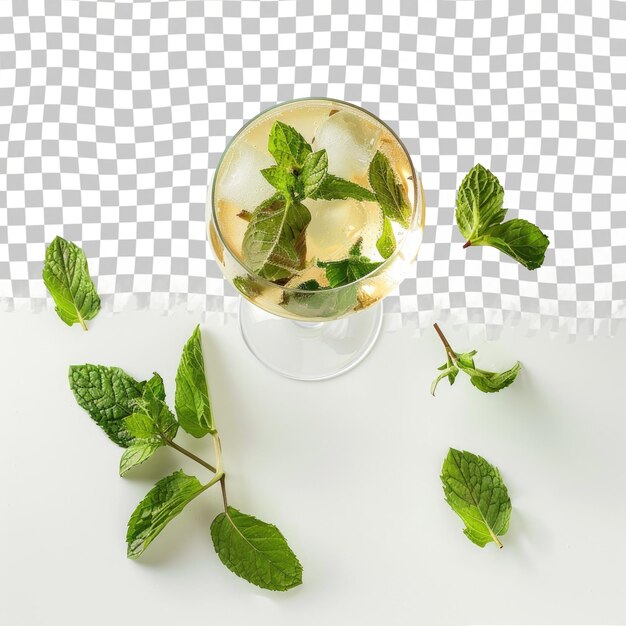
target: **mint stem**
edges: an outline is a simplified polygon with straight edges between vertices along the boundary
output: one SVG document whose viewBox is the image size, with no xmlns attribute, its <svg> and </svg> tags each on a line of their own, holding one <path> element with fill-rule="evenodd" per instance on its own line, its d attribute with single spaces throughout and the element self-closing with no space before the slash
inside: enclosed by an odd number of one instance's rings
<svg viewBox="0 0 626 626">
<path fill-rule="evenodd" d="M 173 441 L 169 439 L 165 439 L 167 445 L 168 445 L 195 461 L 209 470 L 214 473 L 217 473 L 217 469 L 210 464 L 184 448 Z"/>
<path fill-rule="evenodd" d="M 472 242 L 469 240 L 463 245 L 463 249 L 465 249 L 472 245 Z"/>
<path fill-rule="evenodd" d="M 165 437 L 163 437 L 166 444 L 178 451 L 189 458 L 190 458 L 217 475 L 218 469 L 173 441 Z M 227 512 L 228 504 L 225 480 L 225 475 L 220 468 L 221 475 L 218 480 L 219 480 L 225 513 Z M 216 454 L 219 449 L 218 459 L 218 465 L 221 469 L 221 444 L 219 440 L 219 437 L 216 432 L 213 436 L 214 444 L 216 447 Z"/>
<path fill-rule="evenodd" d="M 452 361 L 456 364 L 457 360 L 456 359 L 456 355 L 445 336 L 441 330 L 437 323 L 433 325 L 443 344 L 447 353 L 450 357 Z"/>
</svg>

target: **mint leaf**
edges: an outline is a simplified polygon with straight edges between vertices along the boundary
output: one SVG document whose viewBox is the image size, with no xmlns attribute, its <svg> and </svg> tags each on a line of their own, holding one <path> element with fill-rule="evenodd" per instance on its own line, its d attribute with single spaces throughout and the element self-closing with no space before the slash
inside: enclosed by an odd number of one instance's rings
<svg viewBox="0 0 626 626">
<path fill-rule="evenodd" d="M 134 412 L 135 400 L 141 396 L 145 383 L 136 381 L 122 370 L 115 367 L 107 367 L 98 365 L 87 364 L 69 367 L 69 384 L 78 404 L 89 413 L 91 417 L 115 443 L 123 447 L 129 446 L 132 442 L 133 437 L 127 430 L 124 422 L 125 418 Z"/>
<path fill-rule="evenodd" d="M 355 286 L 349 286 L 336 290 L 332 290 L 328 287 L 323 287 L 315 280 L 309 280 L 296 287 L 308 293 L 302 293 L 298 292 L 292 293 L 285 292 L 281 303 L 291 314 L 310 318 L 317 317 L 322 318 L 337 317 L 343 315 L 352 309 L 357 304 L 357 290 Z"/>
<path fill-rule="evenodd" d="M 355 245 L 350 249 L 348 258 L 337 261 L 318 261 L 317 265 L 326 270 L 326 276 L 331 288 L 347 285 L 356 281 L 364 277 L 372 272 L 380 266 L 383 262 L 375 262 L 361 254 L 362 239 L 359 239 Z"/>
<path fill-rule="evenodd" d="M 470 382 L 478 389 L 486 393 L 498 392 L 511 384 L 515 379 L 521 368 L 521 364 L 518 360 L 512 368 L 500 373 L 491 372 L 475 368 L 474 362 L 472 357 L 477 353 L 475 351 L 465 354 L 457 354 L 458 363 L 459 369 L 470 376 Z"/>
<path fill-rule="evenodd" d="M 370 163 L 368 175 L 370 184 L 385 216 L 399 223 L 405 228 L 409 228 L 412 211 L 405 188 L 398 180 L 387 157 L 378 150 Z"/>
<path fill-rule="evenodd" d="M 488 245 L 496 248 L 510 256 L 529 270 L 533 270 L 542 266 L 545 258 L 545 253 L 549 244 L 549 239 L 537 226 L 523 219 L 513 219 L 492 228 L 484 235 L 471 242 L 475 245 Z"/>
<path fill-rule="evenodd" d="M 252 299 L 259 295 L 262 291 L 261 285 L 251 275 L 247 274 L 245 275 L 237 276 L 232 279 L 232 283 L 239 292 L 250 299 Z"/>
<path fill-rule="evenodd" d="M 278 166 L 273 166 L 259 171 L 269 183 L 279 191 L 288 196 L 292 193 L 296 183 L 296 178 L 290 171 Z"/>
<path fill-rule="evenodd" d="M 339 199 L 341 200 L 350 198 L 361 201 L 375 201 L 376 197 L 372 192 L 357 184 L 331 174 L 327 174 L 323 179 L 318 187 L 309 197 L 318 200 L 334 200 Z"/>
<path fill-rule="evenodd" d="M 155 451 L 164 445 L 162 441 L 148 441 L 144 442 L 136 442 L 134 443 L 124 450 L 120 462 L 119 472 L 120 476 L 124 476 L 134 467 L 142 463 L 153 455 Z"/>
<path fill-rule="evenodd" d="M 479 390 L 486 393 L 497 392 L 507 387 L 513 383 L 521 369 L 521 362 L 517 362 L 509 369 L 503 372 L 491 372 L 476 368 L 473 357 L 478 353 L 474 350 L 468 353 L 458 353 L 453 350 L 437 324 L 433 325 L 446 349 L 447 363 L 438 368 L 442 373 L 438 375 L 431 385 L 431 393 L 434 397 L 438 383 L 445 377 L 449 378 L 450 386 L 454 383 L 459 370 L 470 376 L 470 382 Z"/>
<path fill-rule="evenodd" d="M 300 174 L 298 178 L 298 182 L 301 190 L 301 194 L 305 197 L 312 197 L 319 188 L 327 174 L 328 166 L 328 159 L 326 149 L 308 154 L 305 160 Z"/>
<path fill-rule="evenodd" d="M 456 450 L 451 448 L 443 464 L 441 477 L 446 501 L 465 523 L 466 527 L 463 532 L 472 542 L 481 547 L 492 541 L 502 549 L 502 544 L 498 537 L 504 535 L 508 530 L 512 508 L 508 493 L 498 469 L 483 458 L 469 452 Z"/>
<path fill-rule="evenodd" d="M 272 127 L 268 142 L 268 150 L 274 158 L 279 166 L 291 170 L 299 170 L 303 167 L 305 159 L 312 151 L 311 146 L 296 129 L 277 120 Z"/>
<path fill-rule="evenodd" d="M 57 314 L 69 326 L 79 322 L 83 329 L 88 330 L 84 321 L 93 319 L 99 311 L 101 302 L 89 273 L 88 263 L 84 252 L 75 244 L 57 236 L 47 248 L 43 270 L 43 281 L 54 300 Z"/>
<path fill-rule="evenodd" d="M 229 506 L 226 512 L 218 515 L 211 524 L 211 535 L 215 549 L 221 561 L 229 570 L 253 584 L 268 590 L 285 591 L 301 584 L 302 580 L 302 567 L 294 553 L 289 547 L 284 537 L 274 525 L 268 524 Z"/>
<path fill-rule="evenodd" d="M 304 267 L 306 252 L 305 231 L 311 220 L 311 214 L 305 206 L 296 200 L 286 198 L 277 194 L 259 206 L 255 210 L 244 234 L 242 249 L 244 259 L 252 272 L 268 280 L 278 280 L 291 277 L 294 273 Z"/>
<path fill-rule="evenodd" d="M 453 385 L 458 374 L 459 370 L 452 362 L 449 357 L 447 363 L 437 369 L 443 372 L 438 375 L 431 385 L 430 391 L 433 396 L 435 396 L 435 392 L 438 385 L 441 380 L 447 377 L 449 381 L 450 385 Z"/>
<path fill-rule="evenodd" d="M 496 176 L 478 163 L 464 178 L 458 190 L 456 208 L 456 219 L 460 230 L 465 239 L 474 243 L 474 239 L 486 233 L 489 229 L 503 221 L 507 210 L 502 208 L 504 191 Z"/>
<path fill-rule="evenodd" d="M 377 241 L 376 246 L 378 251 L 384 259 L 389 258 L 396 248 L 396 241 L 391 222 L 388 217 L 385 216 L 383 222 L 383 227 L 381 235 Z"/>
<path fill-rule="evenodd" d="M 127 432 L 133 437 L 131 445 L 124 451 L 120 463 L 120 475 L 124 475 L 132 468 L 144 462 L 160 447 L 173 440 L 177 433 L 178 425 L 174 416 L 164 401 L 165 393 L 162 378 L 155 372 L 153 377 L 144 385 L 142 397 L 135 400 L 136 412 L 127 417 L 124 421 Z"/>
<path fill-rule="evenodd" d="M 158 435 L 171 440 L 176 436 L 178 425 L 174 416 L 165 402 L 165 394 L 163 381 L 159 374 L 155 372 L 153 376 L 146 384 L 143 390 L 142 397 L 135 400 L 136 411 L 135 415 L 139 413 L 143 414 L 149 418 L 153 424 L 153 435 Z M 135 416 L 130 416 L 127 420 L 127 428 L 135 437 L 139 437 L 128 426 L 128 420 Z"/>
<path fill-rule="evenodd" d="M 191 435 L 198 438 L 210 433 L 215 432 L 215 428 L 209 398 L 201 343 L 200 326 L 198 325 L 184 347 L 176 377 L 175 409 L 181 427 Z"/>
<path fill-rule="evenodd" d="M 456 218 L 460 231 L 467 240 L 465 247 L 472 245 L 483 245 L 495 247 L 513 258 L 529 270 L 540 268 L 545 260 L 545 253 L 549 244 L 549 238 L 535 225 L 523 219 L 513 219 L 503 223 L 506 212 L 502 207 L 504 195 L 503 189 L 495 175 L 478 163 L 465 177 L 459 189 L 457 197 Z"/>
<path fill-rule="evenodd" d="M 127 539 L 127 556 L 134 559 L 139 557 L 156 537 L 171 520 L 180 513 L 187 504 L 202 492 L 205 488 L 196 477 L 187 475 L 181 470 L 179 470 L 157 482 L 135 509 L 128 523 Z"/>
</svg>

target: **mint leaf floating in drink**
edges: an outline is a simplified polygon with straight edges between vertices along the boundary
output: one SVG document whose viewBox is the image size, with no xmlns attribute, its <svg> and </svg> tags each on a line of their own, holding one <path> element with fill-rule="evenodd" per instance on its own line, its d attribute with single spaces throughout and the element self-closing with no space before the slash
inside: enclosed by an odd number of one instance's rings
<svg viewBox="0 0 626 626">
<path fill-rule="evenodd" d="M 119 368 L 96 365 L 87 364 L 78 366 L 71 366 L 69 370 L 69 384 L 78 404 L 89 413 L 91 417 L 104 431 L 112 441 L 125 448 L 131 444 L 133 437 L 127 430 L 124 419 L 135 411 L 135 400 L 142 395 L 145 383 L 137 381 Z"/>
<path fill-rule="evenodd" d="M 289 170 L 300 170 L 303 166 L 306 158 L 313 151 L 310 145 L 296 129 L 280 121 L 276 121 L 272 127 L 268 142 L 268 150 L 275 160 L 278 165 Z"/>
<path fill-rule="evenodd" d="M 198 464 L 211 475 L 204 482 L 179 470 L 157 482 L 135 509 L 130 518 L 127 531 L 127 556 L 134 559 L 139 557 L 170 521 L 180 513 L 195 497 L 219 483 L 225 512 L 218 515 L 211 526 L 211 533 L 218 556 L 230 570 L 255 585 L 272 590 L 286 590 L 300 584 L 302 580 L 302 567 L 276 527 L 239 512 L 228 504 L 220 440 L 210 407 L 199 328 L 197 326 L 184 347 L 176 379 L 176 410 L 182 427 L 194 436 L 210 435 L 213 444 L 215 466 L 173 441 L 178 433 L 178 422 L 165 402 L 164 382 L 156 372 L 148 382 L 139 383 L 117 368 L 90 365 L 70 367 L 70 385 L 79 403 L 117 444 L 126 446 L 120 465 L 120 474 L 124 475 L 132 468 L 150 459 L 156 450 L 166 446 L 184 455 Z"/>
<path fill-rule="evenodd" d="M 288 199 L 280 194 L 276 194 L 255 209 L 244 234 L 242 249 L 243 256 L 250 270 L 263 278 L 274 281 L 290 277 L 304 267 L 306 252 L 305 231 L 312 217 L 307 207 L 295 199 Z"/>
<path fill-rule="evenodd" d="M 495 247 L 513 258 L 529 270 L 537 269 L 543 264 L 546 250 L 549 244 L 549 239 L 537 226 L 523 219 L 515 219 L 505 222 L 506 209 L 502 208 L 504 192 L 496 176 L 478 163 L 463 179 L 457 195 L 456 218 L 460 231 L 467 241 L 464 247 L 472 245 L 483 245 Z"/>
<path fill-rule="evenodd" d="M 498 469 L 483 458 L 472 453 L 451 448 L 443 464 L 441 476 L 446 501 L 467 526 L 462 532 L 476 545 L 483 547 L 488 543 L 493 542 L 500 548 L 504 547 L 499 538 L 508 531 L 512 508 L 508 492 Z"/>
<path fill-rule="evenodd" d="M 326 150 L 321 150 L 310 154 L 306 157 L 301 171 L 298 177 L 298 183 L 300 190 L 301 197 L 312 197 L 319 188 L 327 174 L 328 166 L 328 159 Z"/>
<path fill-rule="evenodd" d="M 383 220 L 383 225 L 382 232 L 376 244 L 376 247 L 380 255 L 385 259 L 389 258 L 395 249 L 396 247 L 396 240 L 391 222 L 388 217 L 385 216 Z"/>
<path fill-rule="evenodd" d="M 357 184 L 331 174 L 327 174 L 315 192 L 310 195 L 311 199 L 320 200 L 338 200 L 353 199 L 361 201 L 375 201 L 376 197 L 371 191 Z"/>
<path fill-rule="evenodd" d="M 248 274 L 237 276 L 232 279 L 232 283 L 238 291 L 250 299 L 252 299 L 257 296 L 262 292 L 262 287 L 257 280 Z"/>
<path fill-rule="evenodd" d="M 285 591 L 302 584 L 302 566 L 278 529 L 274 526 L 229 506 L 225 511 L 217 516 L 211 525 L 211 535 L 216 552 L 225 566 L 237 575 L 262 588 L 278 591 Z"/>
<path fill-rule="evenodd" d="M 378 150 L 370 163 L 368 175 L 370 184 L 385 216 L 399 223 L 405 228 L 409 228 L 412 209 L 405 188 L 399 181 L 387 157 Z"/>
<path fill-rule="evenodd" d="M 274 166 L 259 171 L 271 185 L 286 196 L 288 197 L 292 194 L 296 184 L 296 178 L 292 172 L 279 166 Z M 241 215 L 243 211 L 239 214 L 243 219 L 247 219 L 245 215 Z M 248 217 L 247 222 L 251 216 L 248 212 Z"/>
<path fill-rule="evenodd" d="M 175 409 L 180 425 L 183 429 L 194 437 L 199 438 L 215 431 L 208 391 L 201 344 L 199 324 L 184 347 L 176 377 Z"/>
<path fill-rule="evenodd" d="M 281 305 L 294 315 L 299 315 L 309 317 L 328 318 L 341 316 L 354 308 L 357 303 L 357 288 L 353 285 L 347 285 L 336 290 L 329 291 L 331 287 L 322 287 L 317 280 L 312 279 L 298 285 L 296 289 L 303 290 L 292 293 L 284 292 Z"/>
<path fill-rule="evenodd" d="M 84 252 L 75 244 L 57 236 L 47 248 L 43 270 L 43 282 L 53 298 L 56 305 L 55 309 L 60 318 L 69 326 L 79 323 L 83 330 L 87 330 L 86 321 L 94 318 L 100 310 L 101 302 L 89 273 L 88 263 Z"/>
<path fill-rule="evenodd" d="M 380 266 L 383 262 L 375 262 L 361 254 L 362 241 L 360 238 L 349 252 L 349 256 L 344 259 L 337 261 L 318 261 L 317 265 L 326 270 L 326 277 L 331 288 L 347 285 L 360 279 L 371 273 Z"/>
<path fill-rule="evenodd" d="M 477 354 L 476 350 L 468 353 L 458 353 L 453 350 L 438 325 L 433 325 L 446 349 L 447 363 L 438 368 L 441 372 L 433 382 L 431 386 L 431 393 L 434 397 L 438 383 L 444 378 L 448 378 L 451 386 L 453 384 L 460 370 L 470 376 L 470 382 L 478 389 L 486 393 L 497 392 L 513 383 L 521 369 L 521 364 L 518 360 L 513 367 L 503 372 L 497 373 L 476 368 L 473 357 Z"/>
<path fill-rule="evenodd" d="M 185 474 L 181 469 L 158 481 L 136 508 L 129 521 L 126 539 L 127 543 L 127 557 L 134 559 L 138 558 L 171 520 L 179 514 L 187 504 L 205 490 L 208 486 L 202 484 L 196 477 Z"/>
</svg>

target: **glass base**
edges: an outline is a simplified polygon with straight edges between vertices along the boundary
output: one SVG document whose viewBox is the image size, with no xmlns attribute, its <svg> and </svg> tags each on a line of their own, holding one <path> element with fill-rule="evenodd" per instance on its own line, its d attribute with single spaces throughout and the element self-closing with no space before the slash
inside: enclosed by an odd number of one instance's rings
<svg viewBox="0 0 626 626">
<path fill-rule="evenodd" d="M 379 335 L 382 323 L 382 301 L 363 311 L 335 321 L 311 323 L 294 321 L 269 314 L 241 297 L 239 316 L 241 330 L 245 343 L 258 360 L 272 370 L 287 378 L 312 381 L 329 379 L 348 371 L 360 363 L 371 350 Z"/>
</svg>

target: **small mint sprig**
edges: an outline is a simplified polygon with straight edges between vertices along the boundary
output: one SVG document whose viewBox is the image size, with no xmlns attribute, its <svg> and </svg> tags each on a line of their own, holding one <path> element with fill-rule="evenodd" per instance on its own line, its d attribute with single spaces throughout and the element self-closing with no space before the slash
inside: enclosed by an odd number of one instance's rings
<svg viewBox="0 0 626 626">
<path fill-rule="evenodd" d="M 302 583 L 302 567 L 284 537 L 276 527 L 239 511 L 228 504 L 221 444 L 211 407 L 202 352 L 200 330 L 198 326 L 184 347 L 176 378 L 175 416 L 166 404 L 163 380 L 157 373 L 148 381 L 138 382 L 120 369 L 94 365 L 72 366 L 69 373 L 70 386 L 78 402 L 115 443 L 125 448 L 120 464 L 120 474 L 124 475 L 134 467 L 148 460 L 160 448 L 169 447 L 190 458 L 212 474 L 206 482 L 179 470 L 157 482 L 135 509 L 130 518 L 127 531 L 127 557 L 134 559 L 139 557 L 170 521 L 180 514 L 186 505 L 206 490 L 219 483 L 222 494 L 223 511 L 216 516 L 211 525 L 211 534 L 216 553 L 227 568 L 250 583 L 269 590 L 284 591 Z M 204 460 L 174 441 L 180 427 L 195 438 L 210 435 L 213 444 L 215 465 Z"/>
<path fill-rule="evenodd" d="M 434 323 L 434 327 L 446 350 L 447 362 L 438 368 L 441 372 L 433 382 L 431 386 L 431 393 L 434 397 L 438 383 L 444 378 L 448 378 L 449 384 L 453 385 L 460 370 L 470 377 L 470 381 L 474 387 L 485 393 L 497 392 L 512 384 L 521 369 L 521 364 L 518 360 L 512 368 L 500 373 L 491 372 L 476 368 L 473 357 L 478 353 L 474 350 L 468 353 L 457 353 L 452 348 L 438 325 Z"/>
<path fill-rule="evenodd" d="M 459 228 L 466 241 L 464 248 L 478 245 L 495 247 L 513 258 L 529 270 L 533 270 L 542 266 L 549 243 L 548 237 L 535 225 L 523 219 L 514 219 L 503 222 L 507 211 L 503 206 L 504 191 L 497 177 L 478 163 L 464 178 L 458 190 L 456 208 L 456 220 Z"/>
</svg>

